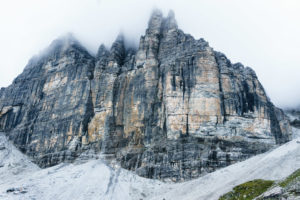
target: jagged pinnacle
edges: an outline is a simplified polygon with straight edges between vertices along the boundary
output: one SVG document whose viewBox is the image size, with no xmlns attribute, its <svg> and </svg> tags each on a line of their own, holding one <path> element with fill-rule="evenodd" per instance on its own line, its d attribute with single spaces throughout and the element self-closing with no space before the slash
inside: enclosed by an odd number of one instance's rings
<svg viewBox="0 0 300 200">
<path fill-rule="evenodd" d="M 110 59 L 112 60 L 116 60 L 119 65 L 122 65 L 125 57 L 125 39 L 124 35 L 121 31 L 117 37 L 115 41 L 112 46 L 110 51 L 111 55 Z"/>
<path fill-rule="evenodd" d="M 103 56 L 109 53 L 108 52 L 108 51 L 104 44 L 101 44 L 99 48 L 98 49 L 96 56 L 98 58 Z"/>
<path fill-rule="evenodd" d="M 120 32 L 117 37 L 115 41 L 116 42 L 120 41 L 118 42 L 124 42 L 125 38 L 124 33 L 122 32 Z"/>
<path fill-rule="evenodd" d="M 173 10 L 170 10 L 166 19 L 165 20 L 164 24 L 164 28 L 168 30 L 175 29 L 179 28 L 178 27 L 177 22 L 175 18 L 175 14 Z"/>
<path fill-rule="evenodd" d="M 147 32 L 149 34 L 156 34 L 160 33 L 161 27 L 163 20 L 163 13 L 158 9 L 154 9 L 152 13 L 150 19 L 148 23 L 148 27 Z"/>
<path fill-rule="evenodd" d="M 62 48 L 62 50 L 66 50 L 69 47 L 73 45 L 82 46 L 79 42 L 74 36 L 72 33 L 69 33 L 65 35 L 60 37 L 52 42 L 49 48 L 50 50 L 53 49 Z"/>
</svg>

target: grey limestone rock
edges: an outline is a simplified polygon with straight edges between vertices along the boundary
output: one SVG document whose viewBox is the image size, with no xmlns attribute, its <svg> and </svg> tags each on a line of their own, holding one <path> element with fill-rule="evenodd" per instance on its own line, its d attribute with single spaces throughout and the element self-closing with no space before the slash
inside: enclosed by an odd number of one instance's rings
<svg viewBox="0 0 300 200">
<path fill-rule="evenodd" d="M 0 90 L 0 131 L 5 131 L 17 147 L 30 156 L 42 167 L 48 167 L 64 161 L 72 161 L 84 152 L 101 152 L 117 160 L 124 168 L 132 170 L 143 177 L 177 181 L 188 180 L 266 151 L 276 145 L 290 140 L 290 127 L 287 119 L 283 112 L 272 104 L 253 70 L 238 63 L 233 65 L 224 54 L 214 51 L 204 39 L 195 39 L 178 28 L 173 11 L 165 18 L 159 10 L 155 10 L 150 19 L 145 35 L 141 37 L 138 49 L 126 47 L 125 37 L 120 34 L 109 50 L 102 44 L 96 56 L 92 56 L 73 38 L 67 37 L 56 40 L 44 54 L 31 60 L 24 70 L 9 87 Z"/>
</svg>

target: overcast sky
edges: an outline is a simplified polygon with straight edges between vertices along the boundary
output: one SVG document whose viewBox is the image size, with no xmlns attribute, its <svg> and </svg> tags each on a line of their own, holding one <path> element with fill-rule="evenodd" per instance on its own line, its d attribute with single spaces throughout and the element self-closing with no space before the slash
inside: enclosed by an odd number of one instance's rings
<svg viewBox="0 0 300 200">
<path fill-rule="evenodd" d="M 17 75 L 21 73 L 30 58 L 45 48 L 56 38 L 70 32 L 85 46 L 94 54 L 101 42 L 109 47 L 119 32 L 123 31 L 130 41 L 138 43 L 140 37 L 145 31 L 149 16 L 153 8 L 160 8 L 166 15 L 169 9 L 173 9 L 180 28 L 185 32 L 191 34 L 196 38 L 204 38 L 215 50 L 224 52 L 232 62 L 240 62 L 254 69 L 272 101 L 279 107 L 289 107 L 300 105 L 300 0 L 294 0 L 25 0 L 0 0 L 0 87 L 7 87 Z"/>
</svg>

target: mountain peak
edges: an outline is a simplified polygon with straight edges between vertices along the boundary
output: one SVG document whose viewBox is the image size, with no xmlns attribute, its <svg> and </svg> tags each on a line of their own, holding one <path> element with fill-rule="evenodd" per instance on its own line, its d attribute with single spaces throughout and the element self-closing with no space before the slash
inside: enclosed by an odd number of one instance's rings
<svg viewBox="0 0 300 200">
<path fill-rule="evenodd" d="M 101 44 L 99 48 L 98 49 L 96 56 L 97 58 L 101 57 L 105 55 L 107 55 L 108 51 L 104 44 Z"/>
<path fill-rule="evenodd" d="M 154 10 L 149 21 L 149 26 L 145 35 L 141 37 L 138 51 L 127 49 L 125 37 L 120 32 L 109 51 L 104 46 L 100 46 L 97 59 L 89 56 L 73 35 L 67 35 L 54 41 L 35 67 L 23 73 L 11 86 L 0 92 L 0 130 L 6 131 L 12 141 L 25 153 L 33 157 L 41 167 L 52 166 L 64 161 L 72 161 L 87 150 L 86 155 L 93 152 L 106 154 L 124 168 L 134 171 L 141 176 L 156 179 L 179 181 L 189 180 L 268 150 L 278 144 L 286 142 L 291 139 L 291 128 L 285 114 L 271 103 L 262 86 L 252 70 L 245 67 L 241 64 L 232 64 L 223 54 L 215 52 L 203 39 L 196 40 L 177 28 L 174 12 L 170 11 L 166 18 L 160 10 Z"/>
<path fill-rule="evenodd" d="M 85 54 L 90 56 L 89 52 L 80 43 L 71 32 L 67 34 L 59 37 L 53 41 L 51 43 L 49 46 L 38 54 L 32 57 L 29 61 L 25 69 L 29 69 L 33 66 L 34 66 L 38 63 L 43 62 L 48 59 L 52 57 L 58 58 L 62 56 L 67 52 L 73 50 L 79 51 Z"/>
<path fill-rule="evenodd" d="M 125 57 L 126 52 L 125 47 L 125 38 L 123 32 L 119 33 L 115 41 L 112 45 L 111 49 L 110 50 L 111 56 L 111 60 L 116 60 L 119 65 L 122 65 L 122 63 Z"/>
<path fill-rule="evenodd" d="M 161 29 L 161 27 L 163 20 L 163 14 L 161 10 L 157 9 L 155 9 L 154 11 L 153 9 L 149 22 L 148 21 L 148 26 L 147 33 L 150 34 L 159 34 Z"/>
<path fill-rule="evenodd" d="M 120 32 L 117 36 L 115 40 L 115 42 L 124 42 L 125 41 L 125 37 L 123 32 Z"/>
<path fill-rule="evenodd" d="M 87 51 L 85 49 L 75 37 L 72 33 L 68 33 L 68 34 L 62 36 L 53 41 L 50 45 L 48 49 L 46 49 L 46 52 L 53 51 L 60 51 L 62 53 L 66 51 L 71 48 L 75 48 Z"/>
<path fill-rule="evenodd" d="M 177 22 L 175 18 L 175 14 L 173 10 L 170 10 L 166 19 L 165 20 L 165 28 L 169 29 L 167 30 L 173 29 L 177 29 L 178 27 Z"/>
</svg>

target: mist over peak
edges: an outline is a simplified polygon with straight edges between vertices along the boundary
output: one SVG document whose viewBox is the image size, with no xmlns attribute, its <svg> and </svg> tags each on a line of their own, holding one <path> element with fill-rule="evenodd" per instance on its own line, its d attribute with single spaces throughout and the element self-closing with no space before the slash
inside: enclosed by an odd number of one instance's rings
<svg viewBox="0 0 300 200">
<path fill-rule="evenodd" d="M 255 70 L 271 99 L 280 107 L 288 107 L 300 104 L 300 91 L 298 90 L 300 69 L 297 64 L 300 50 L 300 41 L 299 37 L 300 29 L 298 25 L 300 2 L 293 0 L 283 2 L 268 0 L 264 1 L 248 0 L 241 2 L 233 0 L 224 1 L 214 0 L 191 0 L 187 1 L 175 0 L 146 0 L 142 3 L 137 0 L 100 0 L 81 1 L 66 0 L 38 1 L 31 0 L 24 2 L 19 2 L 16 8 L 14 1 L 9 1 L 3 4 L 0 9 L 1 42 L 0 53 L 2 57 L 0 79 L 0 86 L 7 86 L 21 72 L 28 61 L 32 56 L 50 44 L 53 39 L 71 31 L 91 54 L 96 55 L 99 45 L 103 44 L 109 49 L 122 29 L 126 39 L 125 46 L 138 48 L 140 36 L 144 34 L 149 18 L 154 8 L 160 8 L 162 15 L 167 16 L 170 9 L 176 13 L 177 24 L 181 29 L 197 38 L 205 38 L 215 50 L 225 52 L 233 62 L 241 62 Z"/>
<path fill-rule="evenodd" d="M 30 59 L 24 69 L 25 70 L 27 70 L 36 65 L 39 63 L 43 63 L 44 62 L 48 59 L 52 57 L 60 57 L 64 55 L 67 51 L 73 51 L 75 50 L 83 52 L 88 55 L 93 55 L 93 53 L 89 52 L 79 41 L 74 35 L 73 33 L 68 33 L 63 35 L 62 35 L 52 41 L 49 46 L 45 48 L 31 58 Z"/>
</svg>

